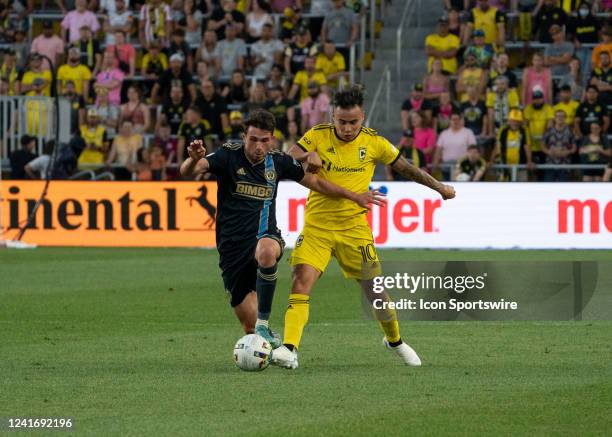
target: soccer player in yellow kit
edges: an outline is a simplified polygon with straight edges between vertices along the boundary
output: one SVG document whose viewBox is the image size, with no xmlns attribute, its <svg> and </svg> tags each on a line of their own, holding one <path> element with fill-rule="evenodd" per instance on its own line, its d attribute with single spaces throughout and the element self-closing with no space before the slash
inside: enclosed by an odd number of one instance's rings
<svg viewBox="0 0 612 437">
<path fill-rule="evenodd" d="M 310 295 L 313 287 L 326 268 L 332 255 L 336 257 L 346 277 L 356 279 L 370 302 L 382 296 L 373 292 L 372 279 L 382 273 L 374 245 L 372 232 L 366 220 L 366 210 L 341 199 L 337 199 L 311 191 L 308 198 L 304 228 L 296 243 L 291 259 L 293 270 L 293 282 L 285 319 L 284 345 L 274 351 L 272 359 L 274 364 L 291 369 L 298 368 L 297 352 L 304 328 L 308 320 Z M 288 152 L 302 162 L 307 155 L 309 171 L 320 165 L 319 176 L 355 192 L 366 191 L 372 180 L 376 163 L 391 165 L 394 170 L 406 178 L 427 186 L 440 193 L 445 200 L 455 197 L 454 189 L 439 182 L 430 175 L 409 163 L 391 143 L 371 129 L 362 126 L 365 116 L 363 109 L 363 92 L 359 86 L 353 85 L 335 93 L 333 101 L 333 124 L 321 124 L 310 129 Z M 389 309 L 374 311 L 385 335 L 384 344 L 396 352 L 405 364 L 418 366 L 422 363 L 415 351 L 401 340 L 396 312 Z M 312 151 L 319 155 L 320 162 L 312 162 Z"/>
</svg>

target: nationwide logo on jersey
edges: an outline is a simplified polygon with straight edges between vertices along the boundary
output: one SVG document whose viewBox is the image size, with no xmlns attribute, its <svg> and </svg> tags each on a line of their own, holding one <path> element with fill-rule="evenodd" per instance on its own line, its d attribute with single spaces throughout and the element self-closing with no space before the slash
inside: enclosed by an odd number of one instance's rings
<svg viewBox="0 0 612 437">
<path fill-rule="evenodd" d="M 329 148 L 325 151 L 331 154 L 335 154 L 335 150 L 334 150 L 333 146 Z"/>
<path fill-rule="evenodd" d="M 360 161 L 364 161 L 367 152 L 365 147 L 360 147 L 359 150 L 359 159 Z"/>
<path fill-rule="evenodd" d="M 275 180 L 276 178 L 276 174 L 275 170 L 268 170 L 265 172 L 265 176 L 266 180 L 270 181 L 270 182 Z"/>
<path fill-rule="evenodd" d="M 238 174 L 236 175 L 244 176 L 246 175 L 246 171 L 242 167 L 238 169 L 236 173 Z"/>
</svg>

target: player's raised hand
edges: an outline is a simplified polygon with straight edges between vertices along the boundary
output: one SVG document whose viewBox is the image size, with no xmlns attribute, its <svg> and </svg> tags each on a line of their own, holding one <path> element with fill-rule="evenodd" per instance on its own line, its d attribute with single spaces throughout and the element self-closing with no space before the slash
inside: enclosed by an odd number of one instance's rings
<svg viewBox="0 0 612 437">
<path fill-rule="evenodd" d="M 387 200 L 384 193 L 377 190 L 371 190 L 364 193 L 357 194 L 354 200 L 358 205 L 364 208 L 369 209 L 371 208 L 371 205 L 375 205 L 382 206 L 387 204 Z"/>
<path fill-rule="evenodd" d="M 452 186 L 448 185 L 442 184 L 440 190 L 439 188 L 439 192 L 444 200 L 448 200 L 454 198 L 456 194 L 455 190 Z"/>
<path fill-rule="evenodd" d="M 189 143 L 188 149 L 188 153 L 191 158 L 196 162 L 205 157 L 206 151 L 203 140 L 197 139 Z"/>
<path fill-rule="evenodd" d="M 305 161 L 306 165 L 306 172 L 315 174 L 318 173 L 322 166 L 322 162 L 320 157 L 319 156 L 316 152 L 309 152 Z"/>
</svg>

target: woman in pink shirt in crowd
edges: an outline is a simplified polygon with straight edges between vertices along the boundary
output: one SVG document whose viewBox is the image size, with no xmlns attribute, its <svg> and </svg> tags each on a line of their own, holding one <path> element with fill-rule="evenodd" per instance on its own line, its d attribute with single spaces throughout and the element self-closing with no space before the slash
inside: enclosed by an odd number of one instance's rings
<svg viewBox="0 0 612 437">
<path fill-rule="evenodd" d="M 411 125 L 414 135 L 414 147 L 421 150 L 424 153 L 427 163 L 431 163 L 436 144 L 436 135 L 435 130 L 431 127 L 421 111 L 416 111 L 411 113 Z"/>
<path fill-rule="evenodd" d="M 522 84 L 522 101 L 524 105 L 532 104 L 533 89 L 537 87 L 544 93 L 544 100 L 546 104 L 553 105 L 552 96 L 552 78 L 550 69 L 544 66 L 544 60 L 542 54 L 538 53 L 534 53 L 532 59 L 532 66 L 524 69 L 523 71 Z"/>
<path fill-rule="evenodd" d="M 102 87 L 107 89 L 108 93 L 108 101 L 110 105 L 120 105 L 121 101 L 120 95 L 122 83 L 125 76 L 123 72 L 115 66 L 115 55 L 111 52 L 106 51 L 104 54 L 101 71 L 96 75 L 96 88 Z"/>
<path fill-rule="evenodd" d="M 115 33 L 115 45 L 107 45 L 106 52 L 112 53 L 116 59 L 116 66 L 126 74 L 126 77 L 130 78 L 135 75 L 136 55 L 136 51 L 133 45 L 126 42 L 125 32 L 121 30 L 117 30 Z"/>
<path fill-rule="evenodd" d="M 87 9 L 87 0 L 76 0 L 75 5 L 75 10 L 68 12 L 63 19 L 61 23 L 62 33 L 62 40 L 66 40 L 66 35 L 67 31 L 70 43 L 76 42 L 81 37 L 79 32 L 81 27 L 85 26 L 89 27 L 94 35 L 100 28 L 99 22 L 95 14 Z"/>
<path fill-rule="evenodd" d="M 431 72 L 424 77 L 424 97 L 431 100 L 439 98 L 442 93 L 449 91 L 449 77 L 443 73 L 441 59 L 437 58 L 433 60 L 431 67 L 432 68 Z"/>
</svg>

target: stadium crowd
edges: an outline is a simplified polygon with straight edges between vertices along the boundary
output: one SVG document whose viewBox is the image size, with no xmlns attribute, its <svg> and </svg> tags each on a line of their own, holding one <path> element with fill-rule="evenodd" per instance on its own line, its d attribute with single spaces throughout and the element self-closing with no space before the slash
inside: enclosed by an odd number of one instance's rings
<svg viewBox="0 0 612 437">
<path fill-rule="evenodd" d="M 49 96 L 56 92 L 70 101 L 72 142 L 60 152 L 62 176 L 86 167 L 112 168 L 116 179 L 160 180 L 177 178 L 177 168 L 187 156 L 186 146 L 191 139 L 203 139 L 211 151 L 224 141 L 240 139 L 242 118 L 252 109 L 264 107 L 276 115 L 278 148 L 287 149 L 310 127 L 329 120 L 331 93 L 348 80 L 348 52 L 357 39 L 359 18 L 368 2 L 363 0 L 173 0 L 167 3 L 157 0 L 54 0 L 62 19 L 35 21 L 37 28 L 28 33 L 26 16 L 34 7 L 33 0 L 1 3 L 0 41 L 5 43 L 0 69 L 0 96 Z M 592 4 L 575 0 L 444 0 L 445 13 L 438 21 L 437 31 L 425 38 L 428 71 L 423 80 L 416 83 L 401 108 L 402 137 L 398 144 L 406 158 L 446 180 L 510 180 L 510 170 L 493 168 L 493 164 L 526 164 L 527 170 L 519 172 L 519 180 L 565 181 L 579 179 L 587 181 L 611 180 L 612 169 L 537 169 L 540 164 L 608 164 L 612 154 L 608 139 L 612 101 L 612 30 L 606 12 L 612 5 L 604 0 Z M 40 159 L 26 168 L 35 155 L 33 138 L 44 123 L 45 100 L 33 99 L 25 104 L 27 134 L 21 140 L 22 149 L 11 154 L 12 177 L 34 177 L 44 173 Z M 57 72 L 56 88 L 52 84 L 51 63 Z M 388 179 L 401 179 L 388 169 Z M 25 36 L 36 35 L 30 42 Z"/>
</svg>

